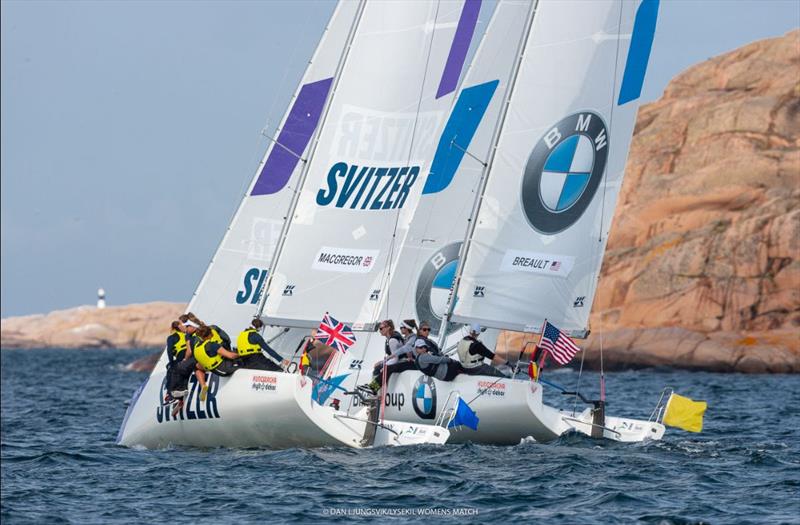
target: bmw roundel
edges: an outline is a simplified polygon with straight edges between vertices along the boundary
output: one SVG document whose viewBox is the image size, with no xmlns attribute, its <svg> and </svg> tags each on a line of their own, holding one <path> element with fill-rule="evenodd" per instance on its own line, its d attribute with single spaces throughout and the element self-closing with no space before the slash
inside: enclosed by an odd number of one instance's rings
<svg viewBox="0 0 800 525">
<path fill-rule="evenodd" d="M 412 397 L 412 405 L 417 416 L 423 419 L 434 419 L 436 412 L 436 387 L 432 377 L 423 374 L 418 379 L 413 386 Z"/>
<path fill-rule="evenodd" d="M 565 117 L 549 130 L 538 142 L 531 153 L 525 168 L 521 191 L 522 208 L 528 222 L 536 230 L 545 234 L 555 234 L 568 228 L 580 218 L 591 202 L 602 180 L 608 155 L 608 135 L 606 125 L 597 113 L 586 111 Z"/>
<path fill-rule="evenodd" d="M 418 279 L 416 293 L 416 309 L 418 322 L 426 321 L 431 323 L 431 336 L 437 336 L 441 322 L 446 312 L 447 304 L 457 269 L 459 253 L 462 241 L 445 246 L 434 254 L 426 263 Z M 449 332 L 455 331 L 460 325 L 450 324 Z"/>
</svg>

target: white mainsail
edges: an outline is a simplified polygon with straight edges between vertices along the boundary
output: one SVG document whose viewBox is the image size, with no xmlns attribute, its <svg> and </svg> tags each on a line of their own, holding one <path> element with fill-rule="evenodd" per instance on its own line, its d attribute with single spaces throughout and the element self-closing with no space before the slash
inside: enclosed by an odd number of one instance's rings
<svg viewBox="0 0 800 525">
<path fill-rule="evenodd" d="M 490 152 L 513 66 L 518 57 L 521 37 L 533 5 L 531 1 L 513 0 L 498 3 L 481 42 L 465 75 L 459 93 L 439 141 L 430 172 L 427 178 L 388 290 L 385 305 L 387 316 L 398 320 L 410 318 L 431 323 L 433 336 L 438 336 L 456 270 L 459 255 L 484 169 L 484 163 Z"/>
<path fill-rule="evenodd" d="M 585 333 L 617 195 L 620 188 L 655 27 L 659 1 L 597 0 L 590 2 L 540 0 L 496 149 L 459 279 L 452 319 L 458 322 L 478 322 L 492 327 L 531 332 L 540 331 L 545 318 L 575 336 Z"/>
<path fill-rule="evenodd" d="M 321 123 L 321 116 L 330 94 L 334 78 L 341 65 L 345 50 L 355 28 L 362 8 L 362 2 L 340 2 L 334 12 L 278 129 L 277 135 L 262 160 L 233 219 L 194 294 L 188 308 L 206 322 L 217 324 L 233 335 L 246 326 L 258 310 L 259 298 L 304 162 L 302 161 Z"/>
<path fill-rule="evenodd" d="M 356 33 L 321 132 L 271 280 L 263 314 L 269 323 L 290 326 L 316 326 L 325 311 L 330 310 L 339 320 L 354 324 L 356 328 L 376 322 L 385 293 L 387 268 L 396 260 L 427 174 L 447 112 L 463 61 L 452 67 L 453 48 L 461 44 L 458 30 L 465 13 L 479 10 L 480 2 L 445 1 L 441 2 L 368 2 L 361 16 L 361 26 L 371 29 Z M 465 40 L 468 45 L 472 30 Z"/>
</svg>

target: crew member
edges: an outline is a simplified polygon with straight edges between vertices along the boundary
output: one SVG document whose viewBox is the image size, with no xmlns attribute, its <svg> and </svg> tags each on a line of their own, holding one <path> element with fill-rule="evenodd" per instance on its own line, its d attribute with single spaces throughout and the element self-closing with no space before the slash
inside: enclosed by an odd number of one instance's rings
<svg viewBox="0 0 800 525">
<path fill-rule="evenodd" d="M 417 332 L 417 339 L 421 338 L 425 340 L 428 353 L 439 356 L 442 355 L 439 347 L 437 343 L 430 338 L 431 326 L 427 321 L 422 321 L 419 328 Z"/>
<path fill-rule="evenodd" d="M 180 316 L 179 320 L 188 326 L 192 325 L 198 328 L 205 326 L 207 326 L 211 329 L 213 342 L 217 342 L 224 348 L 229 351 L 232 351 L 231 340 L 227 333 L 218 326 L 216 325 L 207 325 L 191 312 Z M 196 345 L 200 343 L 199 338 L 195 338 L 194 344 Z"/>
<path fill-rule="evenodd" d="M 373 394 L 377 394 L 381 387 L 385 367 L 385 379 L 388 385 L 389 379 L 393 373 L 397 373 L 416 368 L 414 360 L 408 357 L 405 351 L 401 352 L 405 342 L 401 334 L 394 330 L 394 322 L 388 319 L 383 321 L 379 325 L 379 332 L 386 337 L 385 348 L 385 356 L 384 360 L 377 362 L 374 367 L 372 381 L 365 385 L 358 387 L 362 390 L 368 390 Z"/>
<path fill-rule="evenodd" d="M 168 360 L 165 381 L 166 391 L 165 402 L 170 402 L 178 398 L 184 397 L 188 392 L 188 376 L 182 373 L 178 370 L 179 366 L 186 358 L 188 347 L 187 337 L 183 330 L 183 325 L 178 321 L 174 321 L 170 324 L 172 330 L 166 341 L 166 345 Z M 191 365 L 190 374 L 195 365 Z M 185 375 L 186 381 L 182 380 Z"/>
<path fill-rule="evenodd" d="M 237 353 L 241 359 L 241 365 L 244 368 L 271 371 L 283 371 L 288 364 L 287 360 L 282 358 L 277 352 L 270 347 L 258 332 L 263 326 L 263 322 L 256 318 L 251 322 L 251 326 L 241 332 L 237 338 Z"/>
<path fill-rule="evenodd" d="M 201 384 L 202 388 L 200 396 L 200 401 L 205 401 L 208 388 L 205 379 L 206 372 L 211 372 L 223 377 L 231 375 L 240 365 L 237 354 L 224 348 L 221 344 L 213 340 L 212 331 L 209 326 L 201 326 L 196 333 L 201 342 L 193 348 L 194 357 L 197 361 L 196 370 L 197 381 Z"/>
<path fill-rule="evenodd" d="M 459 373 L 463 372 L 463 368 L 459 362 L 444 356 L 431 354 L 428 345 L 427 338 L 418 338 L 415 343 L 416 363 L 417 368 L 424 374 L 444 381 L 452 381 Z"/>
<path fill-rule="evenodd" d="M 488 349 L 478 338 L 481 331 L 480 325 L 474 324 L 470 326 L 469 334 L 458 343 L 457 349 L 457 353 L 465 374 L 470 375 L 483 375 L 497 377 L 508 377 L 494 367 L 484 362 L 487 357 L 490 361 L 495 357 L 495 353 Z"/>
</svg>

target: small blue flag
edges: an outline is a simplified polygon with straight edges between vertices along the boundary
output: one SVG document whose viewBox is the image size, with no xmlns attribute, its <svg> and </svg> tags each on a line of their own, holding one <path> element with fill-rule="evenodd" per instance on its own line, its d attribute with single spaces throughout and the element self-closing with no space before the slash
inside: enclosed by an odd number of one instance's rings
<svg viewBox="0 0 800 525">
<path fill-rule="evenodd" d="M 479 419 L 474 411 L 469 406 L 469 405 L 459 398 L 455 416 L 448 426 L 449 429 L 458 426 L 465 426 L 477 431 Z"/>
<path fill-rule="evenodd" d="M 327 400 L 336 388 L 344 390 L 339 386 L 349 374 L 344 374 L 328 379 L 318 379 L 312 390 L 312 400 L 316 401 L 319 405 L 324 405 Z"/>
</svg>

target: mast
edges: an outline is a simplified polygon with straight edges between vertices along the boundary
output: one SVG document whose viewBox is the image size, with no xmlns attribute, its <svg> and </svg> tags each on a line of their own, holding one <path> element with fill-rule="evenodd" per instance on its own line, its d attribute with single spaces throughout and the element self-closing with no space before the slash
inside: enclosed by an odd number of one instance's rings
<svg viewBox="0 0 800 525">
<path fill-rule="evenodd" d="M 360 23 L 366 0 L 360 0 L 356 15 L 334 75 L 335 80 L 326 102 L 322 117 L 319 124 L 313 133 L 312 145 L 308 155 L 305 159 L 301 159 L 304 164 L 300 177 L 294 191 L 280 234 L 279 238 L 268 269 L 266 282 L 262 285 L 256 317 L 260 318 L 264 309 L 279 257 L 281 256 L 291 221 L 296 209 L 309 169 L 309 162 L 316 150 L 319 135 L 326 121 L 331 102 L 335 93 L 354 38 Z"/>
<path fill-rule="evenodd" d="M 447 334 L 447 330 L 452 314 L 464 267 L 465 260 L 471 243 L 471 238 L 475 229 L 476 218 L 480 210 L 488 176 L 494 161 L 498 143 L 505 123 L 507 113 L 517 80 L 518 74 L 524 55 L 525 50 L 537 9 L 539 0 L 532 0 L 525 28 L 522 34 L 518 48 L 516 60 L 511 72 L 509 86 L 506 91 L 500 117 L 495 127 L 491 143 L 491 149 L 489 159 L 484 164 L 476 196 L 468 222 L 464 240 L 459 255 L 455 278 L 448 298 L 446 311 L 442 318 L 442 322 L 439 332 L 439 346 L 443 347 Z"/>
</svg>

